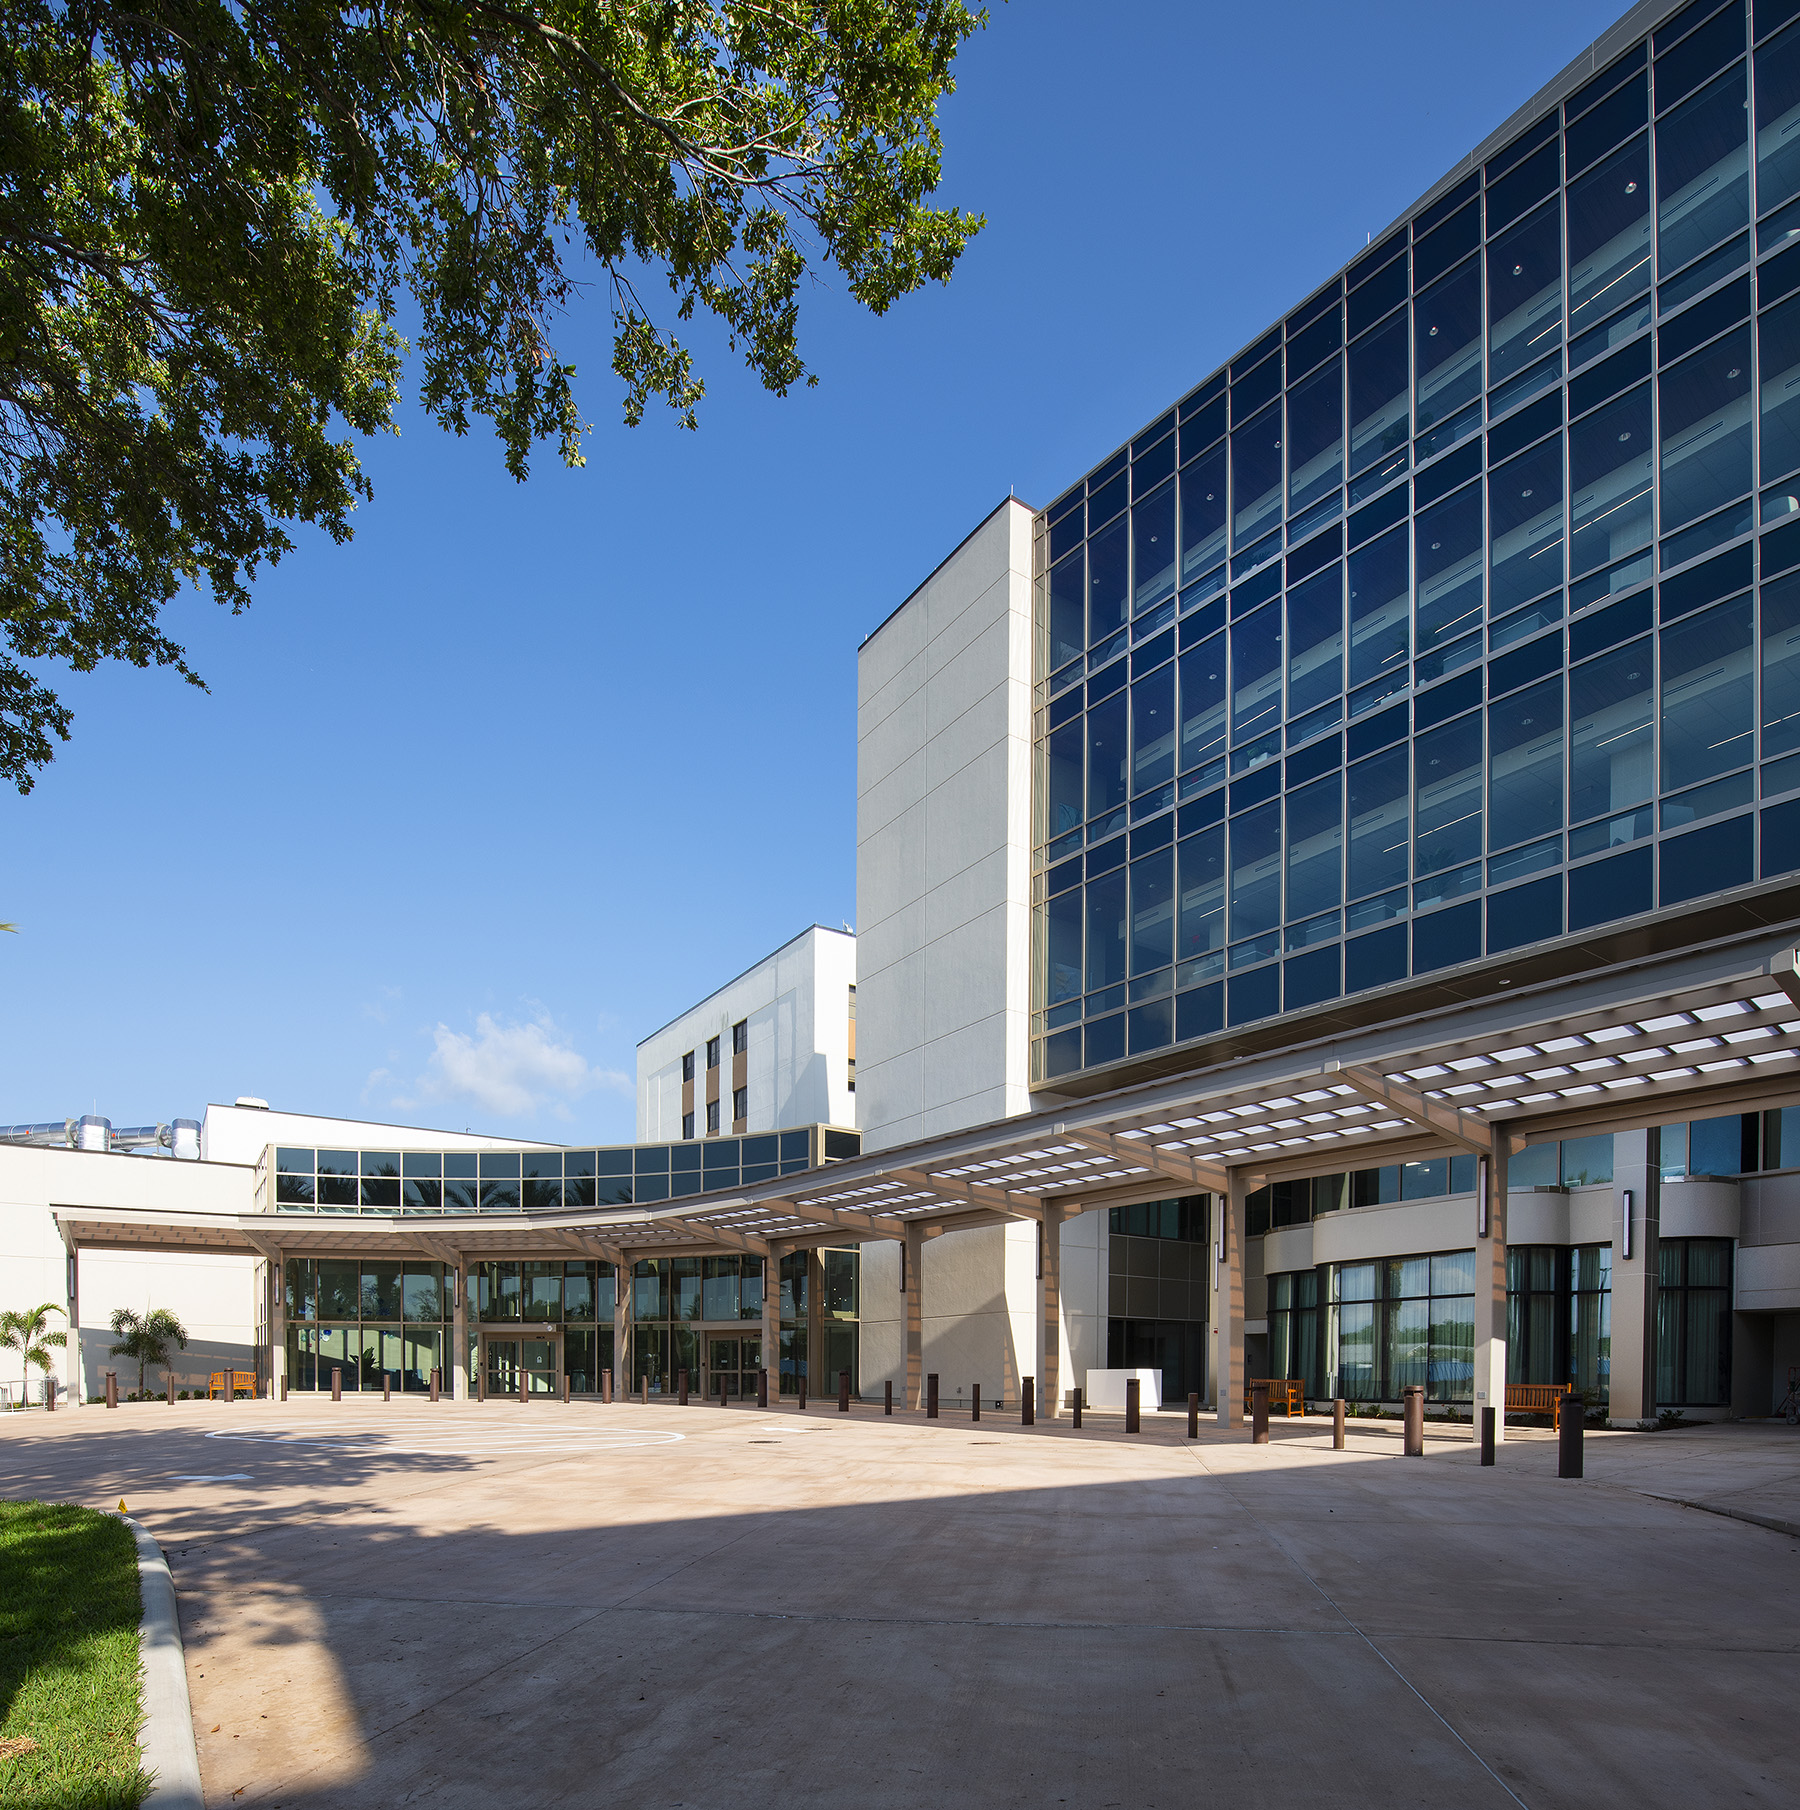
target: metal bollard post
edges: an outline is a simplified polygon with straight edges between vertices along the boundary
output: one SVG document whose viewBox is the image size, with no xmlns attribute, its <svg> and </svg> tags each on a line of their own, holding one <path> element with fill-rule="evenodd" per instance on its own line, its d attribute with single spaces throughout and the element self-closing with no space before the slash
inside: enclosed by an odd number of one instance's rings
<svg viewBox="0 0 1800 1810">
<path fill-rule="evenodd" d="M 1561 1397 L 1558 1404 L 1557 1424 L 1559 1452 L 1558 1459 L 1558 1477 L 1568 1479 L 1581 1479 L 1583 1475 L 1584 1405 L 1580 1396 L 1571 1391 Z"/>
<path fill-rule="evenodd" d="M 384 1369 L 382 1384 L 382 1398 L 385 1404 L 391 1402 L 391 1374 Z"/>
<path fill-rule="evenodd" d="M 1080 1430 L 1082 1425 L 1083 1390 L 1078 1386 L 1072 1392 L 1072 1425 L 1074 1430 Z"/>
<path fill-rule="evenodd" d="M 767 1368 L 759 1368 L 757 1384 L 757 1405 L 759 1409 L 768 1409 L 768 1386 L 769 1374 Z"/>
<path fill-rule="evenodd" d="M 939 1377 L 937 1373 L 927 1373 L 926 1414 L 929 1419 L 939 1418 Z"/>
<path fill-rule="evenodd" d="M 166 1397 L 168 1405 L 174 1405 L 176 1400 L 176 1391 L 175 1380 L 171 1371 L 166 1378 Z"/>
<path fill-rule="evenodd" d="M 105 1404 L 108 1409 L 116 1409 L 118 1404 L 117 1397 L 117 1384 L 116 1371 L 110 1369 L 105 1372 Z"/>
<path fill-rule="evenodd" d="M 528 1405 L 528 1375 L 522 1367 L 517 1371 L 518 1398 L 521 1405 Z"/>
<path fill-rule="evenodd" d="M 1252 1429 L 1252 1443 L 1266 1445 L 1269 1441 L 1269 1387 L 1267 1379 L 1252 1379 L 1250 1386 Z"/>
<path fill-rule="evenodd" d="M 1134 1376 L 1126 1380 L 1125 1432 L 1130 1433 L 1140 1432 L 1140 1380 Z"/>
<path fill-rule="evenodd" d="M 649 1378 L 647 1370 L 641 1379 L 641 1393 L 642 1405 L 647 1407 L 649 1403 Z"/>
<path fill-rule="evenodd" d="M 893 1413 L 893 1386 L 891 1378 L 884 1385 L 884 1415 L 891 1417 Z"/>
<path fill-rule="evenodd" d="M 1027 1426 L 1035 1424 L 1035 1377 L 1023 1377 L 1021 1385 L 1021 1424 Z"/>
<path fill-rule="evenodd" d="M 571 1378 L 565 1369 L 563 1376 L 562 1398 L 565 1405 L 571 1401 Z"/>
<path fill-rule="evenodd" d="M 1424 1456 L 1424 1391 L 1422 1385 L 1412 1384 L 1403 1388 L 1403 1453 L 1407 1456 L 1420 1457 Z"/>
<path fill-rule="evenodd" d="M 798 1388 L 798 1411 L 804 1412 L 807 1405 L 807 1378 L 803 1370 L 797 1378 Z"/>
<path fill-rule="evenodd" d="M 689 1370 L 684 1367 L 678 1370 L 678 1405 L 685 1406 L 689 1405 Z"/>
<path fill-rule="evenodd" d="M 1491 1407 L 1484 1407 L 1481 1411 L 1480 1434 L 1480 1465 L 1493 1466 L 1496 1461 L 1496 1410 Z"/>
<path fill-rule="evenodd" d="M 281 1379 L 279 1400 L 285 1404 L 288 1398 L 289 1378 L 284 1374 Z M 173 1387 L 171 1379 L 170 1394 L 169 1398 L 172 1404 L 174 1399 Z"/>
<path fill-rule="evenodd" d="M 440 1402 L 441 1384 L 441 1368 L 433 1367 L 429 1374 L 429 1400 L 434 1404 Z M 284 1378 L 283 1391 L 284 1401 L 286 1384 Z"/>
<path fill-rule="evenodd" d="M 341 1402 L 342 1398 L 342 1371 L 341 1366 L 334 1366 L 332 1370 L 332 1376 L 331 1397 L 334 1403 Z"/>
<path fill-rule="evenodd" d="M 1333 1449 L 1339 1451 L 1346 1450 L 1346 1403 L 1344 1398 L 1335 1398 L 1333 1402 Z"/>
<path fill-rule="evenodd" d="M 601 1377 L 602 1387 L 601 1391 L 603 1404 L 611 1406 L 613 1399 L 613 1370 L 611 1366 L 603 1368 Z"/>
<path fill-rule="evenodd" d="M 726 1376 L 721 1372 L 718 1378 L 718 1389 L 719 1405 L 722 1410 L 727 1406 Z"/>
<path fill-rule="evenodd" d="M 1187 1439 L 1198 1440 L 1199 1407 L 1200 1399 L 1198 1392 L 1190 1392 L 1187 1399 L 1188 1412 Z"/>
<path fill-rule="evenodd" d="M 981 1384 L 977 1382 L 972 1385 L 972 1421 L 978 1423 L 980 1419 L 981 1399 Z"/>
<path fill-rule="evenodd" d="M 840 1370 L 838 1374 L 838 1412 L 847 1414 L 850 1409 L 850 1373 L 846 1370 Z"/>
<path fill-rule="evenodd" d="M 486 1369 L 477 1362 L 475 1369 L 475 1378 L 476 1398 L 478 1402 L 486 1403 Z"/>
</svg>

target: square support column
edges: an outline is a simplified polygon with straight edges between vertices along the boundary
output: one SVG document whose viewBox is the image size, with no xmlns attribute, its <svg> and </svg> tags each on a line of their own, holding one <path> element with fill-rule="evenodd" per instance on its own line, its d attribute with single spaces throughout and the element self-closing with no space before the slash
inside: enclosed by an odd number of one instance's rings
<svg viewBox="0 0 1800 1810">
<path fill-rule="evenodd" d="M 1065 1210 L 1056 1204 L 1045 1203 L 1040 1230 L 1042 1308 L 1041 1325 L 1041 1352 L 1037 1392 L 1037 1413 L 1047 1421 L 1058 1417 L 1061 1400 L 1061 1372 L 1062 1320 L 1060 1292 L 1060 1232 Z"/>
<path fill-rule="evenodd" d="M 449 1272 L 454 1293 L 452 1323 L 452 1350 L 450 1357 L 453 1399 L 458 1402 L 468 1401 L 472 1393 L 468 1359 L 467 1314 L 467 1270 L 464 1264 L 458 1263 Z"/>
<path fill-rule="evenodd" d="M 1660 1190 L 1660 1128 L 1615 1134 L 1612 1243 L 1609 1419 L 1624 1425 L 1654 1421 L 1657 1412 L 1655 1378 L 1657 1283 L 1659 1267 Z"/>
<path fill-rule="evenodd" d="M 67 1308 L 65 1326 L 67 1335 L 65 1367 L 68 1374 L 68 1392 L 70 1404 L 79 1407 L 87 1405 L 84 1356 L 80 1327 L 79 1286 L 79 1245 L 69 1241 L 67 1245 Z M 26 1371 L 28 1385 L 29 1366 Z"/>
<path fill-rule="evenodd" d="M 1474 1341 L 1473 1407 L 1477 1426 L 1482 1409 L 1495 1407 L 1495 1441 L 1504 1441 L 1507 1367 L 1507 1263 L 1506 1226 L 1509 1140 L 1503 1128 L 1496 1128 L 1488 1155 L 1479 1160 L 1485 1191 L 1479 1181 L 1475 1214 Z"/>
<path fill-rule="evenodd" d="M 270 1399 L 279 1402 L 283 1383 L 287 1380 L 285 1261 L 278 1251 L 267 1260 L 269 1294 L 268 1299 L 268 1317 L 270 1352 Z"/>
<path fill-rule="evenodd" d="M 780 1326 L 781 1248 L 770 1242 L 765 1259 L 765 1280 L 762 1301 L 762 1367 L 768 1371 L 770 1407 L 775 1407 L 779 1400 L 779 1336 Z"/>
<path fill-rule="evenodd" d="M 1248 1184 L 1244 1171 L 1234 1168 L 1228 1172 L 1228 1191 L 1214 1197 L 1218 1221 L 1213 1237 L 1215 1277 L 1213 1295 L 1216 1348 L 1215 1391 L 1217 1424 L 1223 1429 L 1243 1426 L 1245 1360 L 1242 1240 Z"/>
<path fill-rule="evenodd" d="M 904 1330 L 905 1354 L 904 1402 L 908 1409 L 916 1411 L 923 1409 L 922 1328 L 922 1261 L 924 1226 L 915 1221 L 905 1224 L 902 1248 L 902 1283 L 904 1298 Z"/>
</svg>

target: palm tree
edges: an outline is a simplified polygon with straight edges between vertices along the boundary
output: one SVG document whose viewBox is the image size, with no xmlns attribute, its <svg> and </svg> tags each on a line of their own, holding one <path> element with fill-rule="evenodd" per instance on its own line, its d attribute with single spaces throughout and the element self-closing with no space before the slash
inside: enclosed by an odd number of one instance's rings
<svg viewBox="0 0 1800 1810">
<path fill-rule="evenodd" d="M 128 1308 L 118 1308 L 111 1315 L 111 1329 L 120 1340 L 109 1348 L 109 1354 L 135 1360 L 139 1368 L 138 1395 L 143 1396 L 146 1365 L 169 1366 L 168 1343 L 172 1338 L 184 1351 L 189 1340 L 185 1327 L 169 1309 L 148 1309 L 141 1315 Z"/>
<path fill-rule="evenodd" d="M 34 1364 L 44 1371 L 47 1385 L 51 1363 L 50 1350 L 67 1346 L 66 1331 L 49 1331 L 48 1316 L 54 1312 L 67 1318 L 66 1309 L 53 1302 L 46 1302 L 33 1309 L 0 1311 L 0 1347 L 21 1352 L 27 1395 L 29 1391 L 29 1369 Z"/>
</svg>

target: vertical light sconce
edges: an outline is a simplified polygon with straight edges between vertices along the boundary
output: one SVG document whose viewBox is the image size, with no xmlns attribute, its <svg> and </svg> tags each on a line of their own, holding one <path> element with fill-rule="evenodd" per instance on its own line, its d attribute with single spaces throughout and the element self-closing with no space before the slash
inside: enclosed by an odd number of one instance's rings
<svg viewBox="0 0 1800 1810">
<path fill-rule="evenodd" d="M 1489 1162 L 1485 1156 L 1477 1159 L 1477 1237 L 1483 1239 L 1489 1237 L 1489 1207 L 1488 1176 Z"/>
<path fill-rule="evenodd" d="M 1629 1260 L 1632 1256 L 1633 1190 L 1622 1190 L 1623 1211 L 1622 1246 L 1621 1254 L 1623 1259 Z"/>
</svg>

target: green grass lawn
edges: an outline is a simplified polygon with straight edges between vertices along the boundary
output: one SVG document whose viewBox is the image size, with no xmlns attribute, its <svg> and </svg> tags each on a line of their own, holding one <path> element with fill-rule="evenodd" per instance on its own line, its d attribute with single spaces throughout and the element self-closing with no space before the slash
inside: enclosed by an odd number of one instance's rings
<svg viewBox="0 0 1800 1810">
<path fill-rule="evenodd" d="M 0 1501 L 0 1802 L 10 1810 L 136 1810 L 152 1783 L 140 1769 L 136 1733 L 140 1712 L 137 1633 L 141 1610 L 135 1545 L 131 1530 L 115 1516 L 68 1504 Z"/>
</svg>

